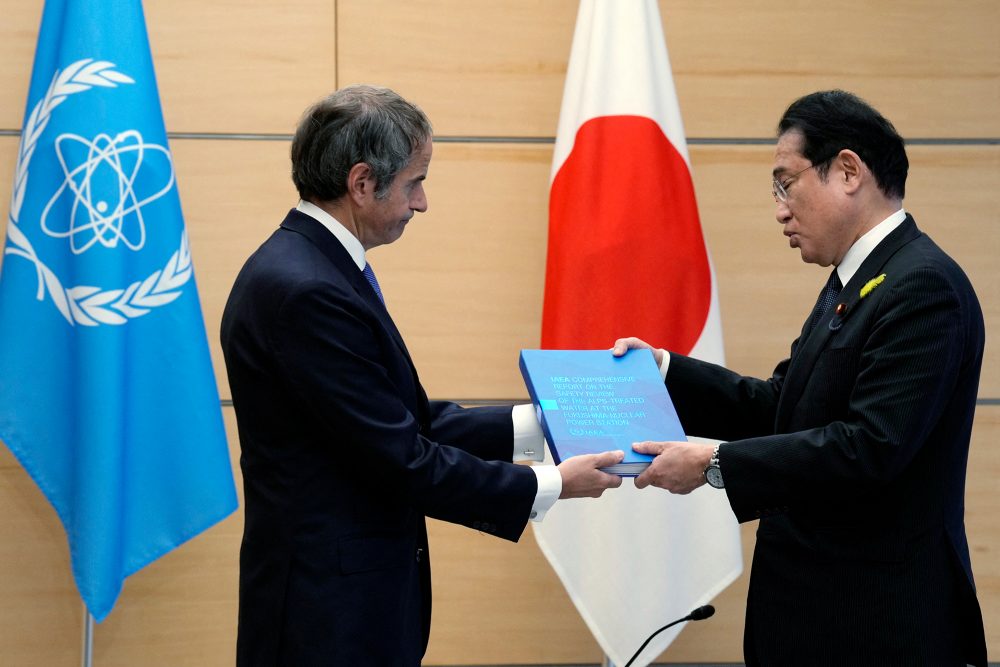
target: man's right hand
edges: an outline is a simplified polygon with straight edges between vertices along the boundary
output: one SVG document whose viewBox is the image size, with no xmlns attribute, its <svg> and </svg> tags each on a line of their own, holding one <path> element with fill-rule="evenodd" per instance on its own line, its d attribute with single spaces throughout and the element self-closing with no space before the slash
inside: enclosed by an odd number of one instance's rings
<svg viewBox="0 0 1000 667">
<path fill-rule="evenodd" d="M 567 459 L 557 466 L 562 478 L 562 489 L 559 499 L 589 497 L 598 498 L 607 488 L 618 488 L 622 483 L 622 477 L 600 471 L 598 468 L 611 466 L 621 462 L 624 457 L 624 452 L 618 450 L 603 452 L 598 454 L 580 455 Z"/>
<path fill-rule="evenodd" d="M 652 346 L 639 338 L 631 337 L 617 339 L 613 346 L 612 351 L 613 355 L 617 357 L 623 356 L 626 352 L 632 349 L 650 349 L 658 366 L 662 365 L 663 361 L 663 350 Z"/>
</svg>

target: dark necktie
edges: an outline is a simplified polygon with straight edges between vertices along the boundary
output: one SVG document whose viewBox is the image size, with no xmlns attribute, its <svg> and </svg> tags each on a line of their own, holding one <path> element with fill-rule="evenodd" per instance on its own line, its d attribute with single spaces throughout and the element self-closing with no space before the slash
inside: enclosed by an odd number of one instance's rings
<svg viewBox="0 0 1000 667">
<path fill-rule="evenodd" d="M 834 303 L 842 289 L 842 285 L 839 278 L 836 267 L 832 272 L 818 300 L 810 323 L 809 330 L 811 331 Z"/>
<path fill-rule="evenodd" d="M 364 276 L 380 300 L 384 305 L 384 299 L 378 283 L 370 264 L 367 263 L 362 271 Z"/>
</svg>

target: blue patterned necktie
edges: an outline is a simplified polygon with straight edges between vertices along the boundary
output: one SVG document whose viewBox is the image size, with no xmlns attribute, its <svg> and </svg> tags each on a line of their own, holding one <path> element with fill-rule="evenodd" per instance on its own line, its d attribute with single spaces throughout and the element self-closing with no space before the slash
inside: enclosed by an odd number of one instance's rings
<svg viewBox="0 0 1000 667">
<path fill-rule="evenodd" d="M 836 268 L 832 272 L 818 300 L 811 320 L 809 329 L 811 331 L 833 304 L 842 290 L 842 286 Z"/>
<path fill-rule="evenodd" d="M 362 272 L 367 281 L 370 285 L 381 302 L 384 304 L 384 299 L 378 283 L 370 264 L 366 263 L 365 267 L 363 268 Z"/>
</svg>

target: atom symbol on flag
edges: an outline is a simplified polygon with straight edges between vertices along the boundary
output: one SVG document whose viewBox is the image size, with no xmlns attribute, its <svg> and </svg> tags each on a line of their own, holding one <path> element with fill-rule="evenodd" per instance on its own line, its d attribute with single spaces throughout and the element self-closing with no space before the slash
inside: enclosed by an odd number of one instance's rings
<svg viewBox="0 0 1000 667">
<path fill-rule="evenodd" d="M 167 193 L 174 184 L 174 174 L 169 151 L 163 146 L 145 143 L 139 131 L 129 130 L 112 137 L 102 132 L 91 141 L 74 134 L 62 134 L 55 140 L 55 149 L 65 180 L 45 207 L 40 220 L 43 231 L 55 238 L 69 238 L 73 254 L 81 254 L 99 242 L 104 248 L 116 248 L 119 242 L 135 252 L 144 246 L 146 234 L 142 208 Z M 136 192 L 136 182 L 145 161 L 158 156 L 166 160 L 167 169 L 147 169 L 153 178 L 160 178 L 166 181 L 154 194 L 141 198 Z M 53 229 L 49 223 L 50 212 L 58 205 L 65 206 L 63 200 L 71 195 L 72 201 L 70 210 L 52 217 L 65 223 L 64 229 Z"/>
</svg>

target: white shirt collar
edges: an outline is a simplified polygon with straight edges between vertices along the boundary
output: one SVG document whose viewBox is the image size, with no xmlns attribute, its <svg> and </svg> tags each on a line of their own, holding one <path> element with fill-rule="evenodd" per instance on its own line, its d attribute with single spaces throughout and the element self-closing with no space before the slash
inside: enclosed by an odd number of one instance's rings
<svg viewBox="0 0 1000 667">
<path fill-rule="evenodd" d="M 332 216 L 324 210 L 308 201 L 300 200 L 295 209 L 314 219 L 326 228 L 340 241 L 360 270 L 363 270 L 366 264 L 365 251 L 361 243 L 351 232 Z"/>
<path fill-rule="evenodd" d="M 857 240 L 850 248 L 836 269 L 842 285 L 846 285 L 858 270 L 863 262 L 877 246 L 884 239 L 906 219 L 906 213 L 904 209 L 900 209 L 878 224 Z"/>
</svg>

